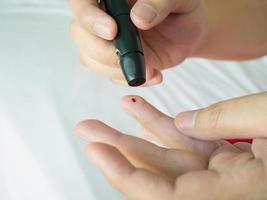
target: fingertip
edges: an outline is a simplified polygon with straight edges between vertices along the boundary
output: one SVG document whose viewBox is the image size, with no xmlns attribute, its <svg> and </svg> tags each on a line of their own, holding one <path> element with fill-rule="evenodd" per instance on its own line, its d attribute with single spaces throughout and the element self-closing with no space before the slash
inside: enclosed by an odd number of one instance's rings
<svg viewBox="0 0 267 200">
<path fill-rule="evenodd" d="M 142 97 L 135 95 L 129 95 L 125 96 L 121 99 L 120 104 L 121 107 L 126 111 L 130 111 L 131 109 L 135 109 L 133 108 L 137 105 L 135 104 L 144 104 L 146 102 Z"/>
<path fill-rule="evenodd" d="M 126 102 L 132 101 L 135 102 L 137 98 L 138 99 L 143 99 L 143 98 L 137 95 L 127 95 L 121 98 L 121 103 Z"/>
<path fill-rule="evenodd" d="M 86 10 L 80 15 L 79 20 L 82 27 L 86 30 L 103 39 L 108 40 L 112 40 L 116 37 L 117 33 L 117 25 L 114 19 L 102 10 L 98 8 L 90 9 L 88 7 L 88 10 Z"/>
<path fill-rule="evenodd" d="M 143 21 L 143 20 L 137 17 L 133 14 L 132 13 L 130 14 L 133 24 L 134 22 L 134 24 L 138 29 L 146 31 L 147 30 L 151 29 L 153 26 L 144 22 Z"/>
<path fill-rule="evenodd" d="M 159 119 L 165 119 L 166 116 L 158 110 L 152 105 L 140 96 L 127 96 L 122 99 L 121 104 L 123 110 L 136 119 L 144 126 L 150 127 L 153 123 Z"/>
<path fill-rule="evenodd" d="M 92 119 L 90 120 L 85 120 L 80 122 L 76 125 L 74 129 L 75 131 L 75 135 L 81 138 L 84 138 L 84 136 L 88 136 L 88 133 L 92 132 L 96 132 L 96 130 L 98 130 L 103 124 L 104 123 L 98 120 Z"/>
<path fill-rule="evenodd" d="M 157 17 L 157 10 L 152 6 L 146 3 L 142 2 L 137 2 L 133 7 L 131 10 L 130 15 L 133 22 L 138 28 L 143 30 L 147 30 L 153 27 L 155 21 Z"/>
<path fill-rule="evenodd" d="M 103 39 L 111 41 L 112 40 L 114 40 L 117 34 L 117 26 L 114 20 L 110 18 L 108 18 L 107 17 L 106 22 L 97 21 L 93 24 L 92 28 L 96 36 L 97 36 Z"/>
<path fill-rule="evenodd" d="M 150 76 L 150 78 L 147 82 L 146 84 L 150 86 L 152 86 L 162 83 L 163 79 L 163 77 L 162 73 L 158 70 L 154 69 L 154 73 L 153 74 L 151 78 Z"/>
<path fill-rule="evenodd" d="M 84 120 L 79 122 L 75 125 L 74 130 L 75 135 L 79 137 L 80 135 L 80 134 L 84 128 L 85 125 L 88 120 Z"/>
</svg>

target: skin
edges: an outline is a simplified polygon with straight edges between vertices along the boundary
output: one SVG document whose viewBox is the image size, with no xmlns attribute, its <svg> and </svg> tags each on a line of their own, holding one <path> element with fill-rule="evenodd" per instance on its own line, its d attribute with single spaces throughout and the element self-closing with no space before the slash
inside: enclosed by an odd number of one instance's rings
<svg viewBox="0 0 267 200">
<path fill-rule="evenodd" d="M 221 138 L 244 138 L 257 137 L 255 138 L 267 137 L 267 130 L 265 124 L 267 121 L 267 92 L 262 92 L 264 93 L 260 93 L 238 98 L 232 99 L 214 104 L 206 108 L 201 109 L 194 111 L 188 111 L 180 114 L 176 116 L 175 123 L 177 128 L 182 132 L 187 135 L 192 137 L 196 137 L 203 140 L 215 140 Z"/>
<path fill-rule="evenodd" d="M 168 200 L 177 199 L 190 200 L 194 199 L 207 200 L 221 199 L 225 200 L 238 199 L 259 200 L 267 199 L 266 158 L 267 160 L 266 142 L 267 100 L 266 93 L 264 93 L 219 103 L 203 109 L 182 113 L 177 116 L 175 120 L 159 112 L 140 97 L 134 97 L 136 102 L 131 101 L 132 97 L 125 97 L 122 101 L 122 107 L 131 114 L 141 123 L 144 136 L 162 144 L 164 148 L 155 145 L 145 140 L 124 134 L 96 120 L 88 120 L 80 123 L 76 128 L 77 135 L 89 143 L 85 153 L 100 169 L 114 187 L 120 191 L 131 200 L 164 199 Z M 172 0 L 168 1 L 156 0 L 129 1 L 133 7 L 131 11 L 131 18 L 134 24 L 139 28 L 145 55 L 147 74 L 147 87 L 162 82 L 161 70 L 172 67 L 182 62 L 185 58 L 194 56 L 218 59 L 244 60 L 266 55 L 267 51 L 267 24 L 265 20 L 267 16 L 267 4 L 265 0 L 234 0 L 230 1 L 210 0 Z M 98 74 L 108 78 L 119 84 L 125 84 L 112 41 L 115 37 L 118 31 L 114 20 L 103 11 L 103 6 L 97 4 L 95 0 L 70 0 L 75 19 L 71 27 L 71 36 L 80 49 L 81 61 L 84 65 Z M 253 144 L 240 143 L 233 145 L 226 143 L 223 139 L 236 137 L 243 138 L 250 137 L 254 138 Z M 152 20 L 148 18 L 152 16 L 147 11 L 139 12 L 140 3 L 145 3 L 157 13 Z"/>
<path fill-rule="evenodd" d="M 199 44 L 206 33 L 207 29 L 207 18 L 204 5 L 201 1 L 190 1 L 184 0 L 182 1 L 170 0 L 168 4 L 164 4 L 159 1 L 149 2 L 158 13 L 153 22 L 151 22 L 137 16 L 134 8 L 131 12 L 131 17 L 134 23 L 140 30 L 141 38 L 144 51 L 147 69 L 147 77 L 148 81 L 146 86 L 157 84 L 162 81 L 162 75 L 160 70 L 171 67 L 183 61 L 185 57 L 192 53 L 195 48 Z M 71 36 L 80 49 L 80 55 L 82 63 L 94 71 L 98 74 L 108 78 L 120 84 L 125 84 L 124 78 L 118 64 L 118 59 L 115 53 L 115 48 L 112 42 L 117 33 L 117 27 L 115 21 L 102 10 L 98 6 L 95 0 L 71 0 L 71 6 L 76 18 L 71 28 Z M 104 24 L 109 29 L 100 33 L 96 33 L 94 29 L 96 24 Z M 143 1 L 131 1 L 132 6 L 135 2 L 135 7 Z M 173 27 L 179 27 L 179 29 L 173 29 Z M 170 16 L 169 13 L 175 13 Z"/>
<path fill-rule="evenodd" d="M 89 143 L 86 149 L 86 154 L 97 167 L 101 170 L 112 186 L 124 194 L 128 199 L 135 200 L 159 199 L 174 200 L 190 200 L 194 199 L 207 200 L 211 199 L 228 200 L 245 199 L 262 200 L 267 198 L 267 164 L 267 151 L 266 147 L 267 143 L 266 134 L 259 137 L 255 137 L 253 144 L 239 143 L 232 145 L 222 140 L 222 138 L 233 137 L 233 135 L 222 134 L 207 141 L 200 140 L 201 136 L 191 138 L 180 130 L 182 119 L 178 127 L 179 116 L 174 120 L 159 111 L 139 96 L 127 96 L 122 99 L 121 105 L 124 110 L 137 119 L 141 125 L 146 137 L 148 136 L 165 147 L 160 147 L 149 142 L 143 139 L 124 134 L 108 126 L 102 122 L 95 120 L 87 120 L 78 124 L 76 128 L 76 134 Z M 265 96 L 257 101 L 251 101 L 246 106 L 254 106 L 259 103 L 266 103 L 266 93 Z M 230 125 L 227 123 L 221 125 L 227 132 Z M 240 108 L 233 106 L 234 112 L 238 112 Z M 249 96 L 242 99 L 244 102 L 248 101 Z M 204 112 L 209 112 L 210 108 L 206 108 Z M 207 115 L 198 115 L 204 119 Z M 255 117 L 256 122 L 259 116 L 253 116 L 251 119 Z M 232 117 L 231 112 L 226 116 Z M 267 115 L 267 109 L 265 109 L 265 115 Z M 209 126 L 210 130 L 215 127 Z M 245 121 L 244 126 L 243 131 L 246 127 Z M 262 128 L 266 124 L 261 124 Z M 134 97 L 135 102 L 131 101 Z M 229 104 L 224 102 L 220 104 Z M 247 127 L 251 126 L 250 122 Z"/>
<path fill-rule="evenodd" d="M 230 1 L 210 0 L 170 0 L 166 1 L 158 0 L 131 0 L 130 3 L 133 6 L 131 12 L 131 18 L 133 22 L 140 31 L 145 56 L 147 73 L 147 86 L 158 84 L 162 81 L 162 76 L 161 71 L 179 64 L 187 57 L 203 57 L 215 59 L 224 59 L 241 60 L 255 58 L 267 54 L 267 25 L 265 20 L 267 16 L 267 4 L 265 0 L 234 0 Z M 70 0 L 70 5 L 74 15 L 74 20 L 71 26 L 71 36 L 79 48 L 81 62 L 92 71 L 99 75 L 110 79 L 119 84 L 126 85 L 125 81 L 118 63 L 118 59 L 115 53 L 115 48 L 112 41 L 116 36 L 118 30 L 115 21 L 102 10 L 103 6 L 97 4 L 97 0 Z M 148 18 L 152 16 L 148 14 L 147 10 L 137 11 L 142 3 L 149 5 L 156 14 L 152 20 Z"/>
</svg>

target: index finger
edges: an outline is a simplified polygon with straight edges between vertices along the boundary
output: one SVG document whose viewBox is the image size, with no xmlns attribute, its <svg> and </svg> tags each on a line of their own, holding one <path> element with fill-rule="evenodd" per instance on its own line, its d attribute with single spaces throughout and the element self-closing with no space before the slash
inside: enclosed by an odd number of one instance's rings
<svg viewBox="0 0 267 200">
<path fill-rule="evenodd" d="M 117 26 L 115 20 L 99 7 L 97 0 L 70 0 L 70 6 L 72 10 L 75 17 L 79 22 L 84 29 L 102 38 L 107 40 L 111 40 L 114 39 L 117 33 Z"/>
</svg>

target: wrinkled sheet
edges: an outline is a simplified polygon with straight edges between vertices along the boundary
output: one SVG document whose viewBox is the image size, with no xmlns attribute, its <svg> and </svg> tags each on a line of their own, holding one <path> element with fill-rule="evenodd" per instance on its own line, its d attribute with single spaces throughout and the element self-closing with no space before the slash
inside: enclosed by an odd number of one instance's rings
<svg viewBox="0 0 267 200">
<path fill-rule="evenodd" d="M 125 199 L 119 193 L 112 189 L 100 173 L 86 158 L 83 153 L 84 143 L 78 140 L 73 134 L 73 127 L 78 121 L 88 118 L 100 119 L 112 126 L 129 134 L 138 135 L 138 124 L 120 109 L 119 102 L 121 97 L 128 94 L 137 94 L 142 96 L 162 111 L 172 116 L 182 111 L 202 107 L 218 101 L 252 93 L 267 90 L 267 57 L 247 62 L 210 61 L 202 59 L 190 59 L 173 69 L 164 72 L 164 83 L 156 87 L 141 89 L 127 88 L 115 85 L 111 82 L 95 75 L 87 70 L 79 64 L 78 50 L 69 38 L 68 34 L 71 15 L 66 1 L 52 0 L 0 0 L 0 7 L 0 199 L 8 200 L 116 200 Z"/>
</svg>

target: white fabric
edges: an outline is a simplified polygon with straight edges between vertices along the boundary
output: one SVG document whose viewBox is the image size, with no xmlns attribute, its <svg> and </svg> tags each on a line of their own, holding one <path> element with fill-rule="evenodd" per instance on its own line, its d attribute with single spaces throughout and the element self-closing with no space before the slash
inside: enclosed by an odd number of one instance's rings
<svg viewBox="0 0 267 200">
<path fill-rule="evenodd" d="M 256 92 L 267 90 L 267 58 L 246 62 L 218 62 L 199 59 L 191 59 L 185 62 L 182 66 L 165 72 L 164 77 L 165 81 L 162 85 L 146 89 L 136 89 L 121 87 L 91 73 L 79 64 L 78 52 L 68 35 L 69 25 L 71 18 L 66 1 L 26 0 L 1 0 L 0 5 L 0 198 L 4 200 L 104 200 L 124 199 L 120 194 L 112 189 L 95 167 L 89 163 L 83 153 L 84 143 L 80 142 L 73 134 L 73 127 L 78 121 L 88 118 L 99 118 L 114 127 L 131 134 L 138 134 L 138 124 L 119 109 L 119 101 L 122 96 L 128 94 L 138 94 L 144 97 L 162 111 L 173 116 L 179 112 L 204 106 L 221 100 Z"/>
</svg>

